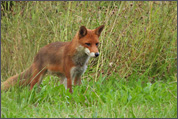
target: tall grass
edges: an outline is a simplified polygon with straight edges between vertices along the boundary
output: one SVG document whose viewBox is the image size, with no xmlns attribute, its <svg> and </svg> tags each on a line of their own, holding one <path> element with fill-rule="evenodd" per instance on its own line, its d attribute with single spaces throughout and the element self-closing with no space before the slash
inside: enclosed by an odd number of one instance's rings
<svg viewBox="0 0 178 119">
<path fill-rule="evenodd" d="M 166 78 L 171 75 L 175 78 L 177 70 L 176 68 L 177 54 L 177 10 L 176 12 L 177 7 L 176 2 L 122 2 L 118 1 L 106 2 L 95 2 L 84 1 L 80 2 L 15 2 L 12 11 L 4 11 L 5 16 L 2 16 L 1 25 L 1 37 L 2 47 L 1 55 L 2 79 L 4 80 L 10 76 L 20 72 L 30 66 L 37 51 L 46 44 L 56 41 L 70 41 L 74 36 L 81 25 L 84 25 L 88 28 L 93 29 L 103 24 L 106 26 L 100 38 L 100 50 L 101 54 L 99 58 L 92 61 L 90 69 L 95 72 L 94 76 L 98 76 L 102 71 L 106 76 L 113 72 L 119 73 L 121 77 L 127 77 L 134 73 L 142 76 L 147 75 L 151 78 L 155 77 Z M 108 64 L 114 64 L 111 66 Z"/>
<path fill-rule="evenodd" d="M 36 93 L 34 89 L 31 93 L 26 87 L 22 92 L 17 89 L 13 89 L 12 92 L 2 93 L 2 112 L 3 117 L 91 117 L 176 117 L 177 111 L 176 103 L 177 99 L 176 87 L 177 77 L 177 1 L 158 1 L 154 2 L 142 1 L 135 2 L 131 1 L 99 1 L 95 2 L 91 1 L 37 1 L 32 1 L 16 2 L 12 1 L 1 4 L 2 11 L 1 22 L 1 82 L 11 76 L 19 73 L 26 69 L 32 64 L 34 56 L 38 52 L 40 48 L 50 43 L 57 41 L 71 41 L 78 30 L 83 25 L 90 29 L 93 29 L 104 24 L 105 28 L 100 37 L 100 54 L 99 58 L 90 60 L 88 69 L 83 76 L 83 86 L 74 88 L 74 96 L 65 91 L 63 86 L 52 87 L 54 83 L 50 77 L 45 78 L 41 93 Z M 22 112 L 13 113 L 19 108 Z M 17 102 L 10 102 L 14 97 Z M 44 114 L 44 110 L 49 112 L 49 114 Z M 75 112 L 74 108 L 82 113 Z M 58 90 L 60 96 L 56 97 Z M 53 112 L 55 109 L 61 113 Z M 31 108 L 31 112 L 26 111 Z M 51 84 L 44 83 L 48 81 Z M 45 84 L 51 86 L 45 87 Z M 15 109 L 12 105 L 17 106 Z M 60 100 L 60 105 L 57 104 Z M 139 110 L 145 110 L 140 112 Z"/>
</svg>

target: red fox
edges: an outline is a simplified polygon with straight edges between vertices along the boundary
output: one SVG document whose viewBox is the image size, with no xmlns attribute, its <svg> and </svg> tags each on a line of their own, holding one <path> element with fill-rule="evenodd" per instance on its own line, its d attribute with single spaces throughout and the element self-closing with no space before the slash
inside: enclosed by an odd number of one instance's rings
<svg viewBox="0 0 178 119">
<path fill-rule="evenodd" d="M 85 71 L 87 67 L 88 60 L 92 57 L 98 57 L 99 55 L 98 47 L 99 43 L 99 37 L 104 27 L 104 25 L 92 30 L 88 29 L 84 26 L 81 26 L 79 31 L 77 32 L 72 41 L 68 42 L 55 42 L 47 45 L 40 49 L 36 56 L 35 57 L 33 62 L 31 66 L 26 70 L 20 74 L 15 76 L 11 77 L 1 84 L 1 90 L 7 90 L 12 86 L 13 86 L 18 83 L 20 86 L 24 86 L 30 84 L 30 90 L 31 90 L 37 82 L 38 86 L 41 84 L 43 76 L 48 72 L 51 72 L 57 74 L 57 76 L 61 78 L 60 82 L 64 84 L 66 89 L 69 89 L 69 92 L 72 93 L 72 84 L 76 85 L 80 85 L 81 83 L 81 76 Z"/>
</svg>

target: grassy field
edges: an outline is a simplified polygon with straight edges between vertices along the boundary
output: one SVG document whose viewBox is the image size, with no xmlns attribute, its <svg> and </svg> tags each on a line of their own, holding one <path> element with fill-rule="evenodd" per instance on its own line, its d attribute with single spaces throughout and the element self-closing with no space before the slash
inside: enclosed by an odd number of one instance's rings
<svg viewBox="0 0 178 119">
<path fill-rule="evenodd" d="M 41 47 L 50 43 L 57 41 L 70 41 L 78 30 L 83 25 L 90 29 L 93 29 L 104 24 L 105 28 L 100 37 L 100 54 L 99 58 L 93 59 L 89 62 L 88 68 L 82 78 L 82 85 L 73 87 L 74 93 L 72 94 L 65 90 L 64 86 L 60 85 L 57 77 L 49 75 L 45 77 L 41 85 L 41 89 L 39 92 L 36 86 L 31 92 L 28 87 L 22 88 L 14 87 L 10 90 L 6 92 L 1 92 L 1 118 L 26 118 L 31 117 L 35 118 L 70 117 L 77 118 L 81 117 L 100 118 L 104 117 L 123 118 L 177 118 L 177 2 L 131 2 L 133 1 L 125 2 L 115 1 L 89 2 L 85 1 L 75 2 L 52 2 L 46 1 L 44 2 L 9 2 L 1 4 L 1 78 L 1 82 L 6 80 L 9 77 L 19 73 L 28 68 L 31 64 L 35 55 Z"/>
</svg>

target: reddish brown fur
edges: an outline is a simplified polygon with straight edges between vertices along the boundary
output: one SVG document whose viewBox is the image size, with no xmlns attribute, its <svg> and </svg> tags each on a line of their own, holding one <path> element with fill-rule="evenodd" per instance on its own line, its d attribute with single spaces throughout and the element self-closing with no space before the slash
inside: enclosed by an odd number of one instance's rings
<svg viewBox="0 0 178 119">
<path fill-rule="evenodd" d="M 100 34 L 103 29 L 104 26 L 101 26 L 96 29 L 92 30 L 86 29 L 85 27 L 81 27 L 79 32 L 77 32 L 75 36 L 71 42 L 55 42 L 47 45 L 40 49 L 36 56 L 35 55 L 34 61 L 30 68 L 19 75 L 18 75 L 11 77 L 7 80 L 1 84 L 1 90 L 7 90 L 12 86 L 14 86 L 18 81 L 20 86 L 30 84 L 30 89 L 32 89 L 37 82 L 39 86 L 41 82 L 40 76 L 42 79 L 43 77 L 47 71 L 58 72 L 58 76 L 67 78 L 67 87 L 72 94 L 72 85 L 71 68 L 77 65 L 73 60 L 73 58 L 76 54 L 76 48 L 80 45 L 81 45 L 88 48 L 91 52 L 98 52 L 98 48 L 95 44 L 99 42 L 99 38 Z M 81 77 L 77 76 L 74 81 L 74 85 L 80 85 L 81 83 Z M 85 44 L 86 43 L 91 43 L 90 47 Z"/>
</svg>

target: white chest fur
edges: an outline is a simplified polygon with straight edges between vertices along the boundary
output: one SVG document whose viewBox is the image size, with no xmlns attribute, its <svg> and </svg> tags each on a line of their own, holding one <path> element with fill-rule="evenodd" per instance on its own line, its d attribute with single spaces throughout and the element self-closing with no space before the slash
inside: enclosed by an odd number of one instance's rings
<svg viewBox="0 0 178 119">
<path fill-rule="evenodd" d="M 72 79 L 77 78 L 78 78 L 85 72 L 87 68 L 87 64 L 90 58 L 90 56 L 88 56 L 85 52 L 85 48 L 82 46 L 78 46 L 76 50 L 77 50 L 75 56 L 74 54 L 73 60 L 75 64 L 74 68 L 73 66 L 70 72 Z"/>
<path fill-rule="evenodd" d="M 87 65 L 83 65 L 85 66 L 79 67 L 78 66 L 72 67 L 71 72 L 70 70 L 72 80 L 76 79 L 74 78 L 79 78 L 86 70 L 87 69 Z"/>
</svg>

